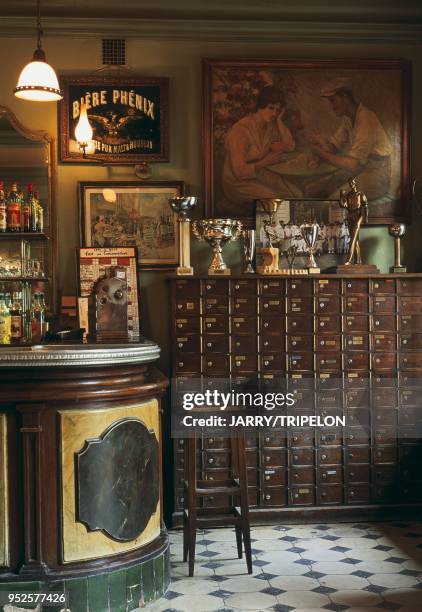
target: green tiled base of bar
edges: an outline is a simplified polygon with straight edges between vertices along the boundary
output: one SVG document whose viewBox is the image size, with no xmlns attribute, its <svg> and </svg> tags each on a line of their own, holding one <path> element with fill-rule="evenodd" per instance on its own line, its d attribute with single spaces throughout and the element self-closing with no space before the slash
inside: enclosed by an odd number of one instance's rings
<svg viewBox="0 0 422 612">
<path fill-rule="evenodd" d="M 170 584 L 170 576 L 169 547 L 165 552 L 150 560 L 124 569 L 120 569 L 105 573 L 44 584 L 37 582 L 26 582 L 0 583 L 0 591 L 24 591 L 28 592 L 49 591 L 67 591 L 69 595 L 69 612 L 128 612 L 136 609 L 163 596 Z M 50 612 L 60 612 L 63 606 L 45 608 Z M 33 608 L 33 604 L 29 605 L 18 604 L 23 608 Z"/>
</svg>

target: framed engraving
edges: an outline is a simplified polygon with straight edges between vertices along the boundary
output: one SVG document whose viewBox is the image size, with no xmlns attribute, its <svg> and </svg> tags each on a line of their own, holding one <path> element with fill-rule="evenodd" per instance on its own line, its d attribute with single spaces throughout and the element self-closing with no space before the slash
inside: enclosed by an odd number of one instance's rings
<svg viewBox="0 0 422 612">
<path fill-rule="evenodd" d="M 252 224 L 255 201 L 260 198 L 298 198 L 337 199 L 341 188 L 348 188 L 348 179 L 356 176 L 359 189 L 367 195 L 369 203 L 369 223 L 380 224 L 407 220 L 410 189 L 409 180 L 410 62 L 398 60 L 246 60 L 221 60 L 205 59 L 203 64 L 204 84 L 204 171 L 206 216 L 241 218 L 245 224 Z"/>
<path fill-rule="evenodd" d="M 75 137 L 75 130 L 79 117 L 81 102 L 85 102 L 89 121 L 94 132 L 92 153 L 106 164 L 121 164 L 131 165 L 145 161 L 168 161 L 168 78 L 158 78 L 94 76 L 62 76 L 60 80 L 64 99 L 59 103 L 60 162 L 90 163 L 89 156 L 83 157 Z"/>
</svg>

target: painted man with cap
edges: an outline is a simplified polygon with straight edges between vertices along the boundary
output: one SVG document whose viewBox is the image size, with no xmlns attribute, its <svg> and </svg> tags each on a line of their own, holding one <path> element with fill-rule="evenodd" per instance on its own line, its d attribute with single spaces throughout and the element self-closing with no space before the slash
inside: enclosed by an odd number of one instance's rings
<svg viewBox="0 0 422 612">
<path fill-rule="evenodd" d="M 391 180 L 391 160 L 392 146 L 388 136 L 375 112 L 355 100 L 349 79 L 338 78 L 328 87 L 321 91 L 321 96 L 327 99 L 331 109 L 341 120 L 340 124 L 328 142 L 319 142 L 311 147 L 314 154 L 338 169 L 333 175 L 328 178 L 324 188 L 324 197 L 337 197 L 339 188 L 344 186 L 348 179 L 352 177 L 358 177 L 359 187 L 367 196 L 369 200 L 374 200 L 388 194 Z"/>
</svg>

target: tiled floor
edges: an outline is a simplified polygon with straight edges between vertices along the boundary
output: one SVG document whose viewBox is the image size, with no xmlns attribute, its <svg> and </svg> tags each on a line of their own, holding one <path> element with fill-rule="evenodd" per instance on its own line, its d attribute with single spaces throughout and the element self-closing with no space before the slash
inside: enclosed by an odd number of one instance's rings
<svg viewBox="0 0 422 612">
<path fill-rule="evenodd" d="M 182 533 L 171 531 L 172 583 L 165 597 L 147 608 L 150 612 L 199 612 L 264 611 L 283 612 L 293 610 L 308 612 L 319 610 L 344 611 L 377 611 L 381 610 L 422 612 L 422 523 L 394 523 L 352 524 L 347 523 L 252 527 L 254 566 L 253 576 L 247 575 L 245 561 L 237 559 L 234 532 L 230 529 L 218 529 L 201 532 L 198 537 L 195 578 L 187 578 L 187 564 L 182 562 Z"/>
</svg>

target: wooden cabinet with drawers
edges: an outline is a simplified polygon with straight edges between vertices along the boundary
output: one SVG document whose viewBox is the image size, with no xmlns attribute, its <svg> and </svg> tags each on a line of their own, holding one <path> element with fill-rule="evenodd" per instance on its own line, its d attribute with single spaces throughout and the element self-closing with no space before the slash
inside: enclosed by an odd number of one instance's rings
<svg viewBox="0 0 422 612">
<path fill-rule="evenodd" d="M 187 380 L 212 389 L 222 384 L 230 390 L 250 388 L 261 392 L 278 391 L 278 382 L 296 393 L 296 414 L 345 417 L 346 427 L 265 429 L 247 437 L 248 488 L 253 518 L 304 512 L 312 509 L 313 516 L 323 518 L 333 507 L 355 516 L 357 510 L 368 517 L 381 510 L 416 506 L 422 502 L 422 471 L 418 467 L 422 454 L 422 274 L 403 275 L 286 277 L 249 276 L 224 278 L 213 277 L 171 278 L 172 373 L 182 391 Z M 198 474 L 205 479 L 227 479 L 231 465 L 229 446 L 224 438 L 202 438 L 198 445 Z M 175 493 L 175 516 L 181 511 L 181 478 L 183 467 L 183 440 L 174 440 Z M 226 505 L 228 499 L 217 497 L 200 501 L 204 505 Z"/>
</svg>

